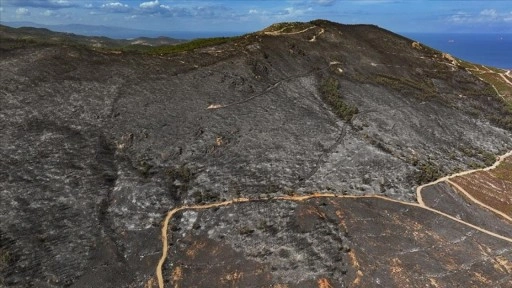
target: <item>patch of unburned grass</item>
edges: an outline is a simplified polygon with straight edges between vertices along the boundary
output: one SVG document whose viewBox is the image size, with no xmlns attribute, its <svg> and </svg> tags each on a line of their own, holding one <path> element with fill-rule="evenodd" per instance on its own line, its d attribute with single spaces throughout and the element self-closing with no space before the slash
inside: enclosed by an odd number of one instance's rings
<svg viewBox="0 0 512 288">
<path fill-rule="evenodd" d="M 493 170 L 492 169 L 492 174 L 498 178 L 502 180 L 512 182 L 512 160 L 510 157 L 507 160 L 502 162 L 498 167 Z"/>
<path fill-rule="evenodd" d="M 500 74 L 505 72 L 505 70 L 493 67 L 476 64 L 461 60 L 458 60 L 459 64 L 463 67 L 467 69 L 476 76 L 480 78 L 486 82 L 494 86 L 500 95 L 502 95 L 505 100 L 507 104 L 512 105 L 512 85 L 506 82 Z M 503 75 L 508 79 L 510 78 L 506 75 Z M 512 108 L 508 110 L 512 113 Z"/>
</svg>

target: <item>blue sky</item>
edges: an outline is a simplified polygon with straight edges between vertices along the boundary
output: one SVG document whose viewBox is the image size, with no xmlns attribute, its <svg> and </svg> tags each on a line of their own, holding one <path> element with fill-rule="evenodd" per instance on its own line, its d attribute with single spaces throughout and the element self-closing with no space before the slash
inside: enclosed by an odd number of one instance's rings
<svg viewBox="0 0 512 288">
<path fill-rule="evenodd" d="M 48 25 L 77 24 L 102 25 L 158 31 L 219 31 L 250 32 L 259 30 L 275 22 L 292 21 L 307 21 L 315 19 L 325 19 L 346 24 L 363 23 L 375 24 L 396 32 L 512 32 L 512 0 L 490 1 L 410 0 L 309 0 L 282 1 L 268 0 L 253 1 L 231 0 L 216 1 L 176 0 L 0 0 L 0 20 L 4 22 L 27 21 Z"/>
</svg>

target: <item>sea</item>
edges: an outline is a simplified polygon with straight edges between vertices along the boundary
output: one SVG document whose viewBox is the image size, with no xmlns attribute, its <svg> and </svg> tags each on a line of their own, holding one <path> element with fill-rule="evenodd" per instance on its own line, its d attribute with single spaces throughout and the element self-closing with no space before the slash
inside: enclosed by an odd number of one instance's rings
<svg viewBox="0 0 512 288">
<path fill-rule="evenodd" d="M 456 57 L 470 62 L 487 65 L 508 70 L 512 70 L 512 34 L 500 34 L 496 33 L 490 34 L 473 34 L 465 33 L 455 34 L 433 33 L 401 33 L 405 36 L 431 47 Z"/>
</svg>

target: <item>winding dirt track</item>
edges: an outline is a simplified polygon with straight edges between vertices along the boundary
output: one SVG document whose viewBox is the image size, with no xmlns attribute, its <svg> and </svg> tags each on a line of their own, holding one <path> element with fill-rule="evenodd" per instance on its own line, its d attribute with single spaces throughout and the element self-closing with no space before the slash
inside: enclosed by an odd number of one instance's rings
<svg viewBox="0 0 512 288">
<path fill-rule="evenodd" d="M 263 32 L 264 34 L 269 35 L 275 36 L 282 35 L 288 35 L 299 34 L 315 28 L 317 27 L 315 26 L 311 26 L 300 31 L 292 32 L 282 32 L 289 27 L 285 27 L 277 31 L 267 31 Z"/>
<path fill-rule="evenodd" d="M 450 180 L 446 180 L 447 184 L 448 183 L 457 190 L 463 194 L 473 202 L 495 213 L 504 218 L 512 223 L 512 218 L 506 214 L 483 203 L 476 199 L 464 189 L 462 187 Z"/>
<path fill-rule="evenodd" d="M 437 184 L 441 182 L 446 182 L 472 201 L 481 206 L 512 222 L 512 218 L 505 214 L 479 201 L 458 185 L 450 180 L 452 178 L 473 173 L 479 171 L 488 171 L 494 169 L 507 157 L 512 157 L 512 151 L 509 152 L 499 157 L 493 165 L 487 168 L 470 170 L 443 177 L 432 182 L 420 186 L 416 188 L 417 203 L 406 202 L 377 195 L 366 195 L 362 196 L 350 195 L 338 195 L 331 193 L 317 193 L 309 195 L 295 196 L 284 196 L 269 198 L 249 199 L 251 198 L 239 198 L 222 202 L 213 203 L 201 205 L 187 205 L 174 208 L 168 212 L 162 224 L 161 232 L 162 248 L 162 254 L 156 268 L 156 274 L 159 288 L 164 288 L 162 269 L 168 254 L 168 225 L 173 216 L 180 211 L 193 210 L 199 210 L 226 206 L 239 203 L 277 201 L 293 201 L 298 202 L 316 198 L 348 198 L 352 199 L 369 198 L 376 198 L 409 206 L 416 207 L 427 210 L 489 235 L 506 241 L 512 243 L 512 239 L 487 230 L 430 207 L 426 206 L 422 198 L 422 189 L 428 186 Z M 268 35 L 295 34 L 299 34 L 314 28 L 310 27 L 300 31 L 288 33 L 282 33 L 286 27 L 278 31 L 264 32 Z M 269 87 L 251 98 L 241 101 L 246 102 L 275 88 L 282 82 L 294 77 L 293 76 L 282 80 Z M 225 105 L 220 104 L 212 105 L 206 109 L 217 109 L 239 104 L 239 102 Z M 505 76 L 511 75 L 509 70 L 505 73 L 498 73 L 507 83 L 512 84 Z M 492 86 L 499 96 L 503 97 L 493 84 Z M 323 30 L 315 36 L 319 36 L 325 31 Z M 313 37 L 310 41 L 315 41 L 317 37 Z M 475 71 L 480 72 L 485 72 L 476 68 Z M 493 71 L 487 68 L 491 73 Z M 305 75 L 298 75 L 299 77 Z"/>
<path fill-rule="evenodd" d="M 499 90 L 496 87 L 496 86 L 491 83 L 490 83 L 480 76 L 478 75 L 480 74 L 487 73 L 496 74 L 500 76 L 507 84 L 512 86 L 512 82 L 507 79 L 507 75 L 509 78 L 511 70 L 506 70 L 508 71 L 500 73 L 493 71 L 485 66 L 481 66 L 487 70 L 483 70 L 479 69 L 479 68 L 473 64 L 474 68 L 469 68 L 467 69 L 476 73 L 471 73 L 483 81 L 486 82 L 492 86 L 499 97 L 500 97 L 504 100 L 506 100 L 504 95 L 500 94 Z"/>
<path fill-rule="evenodd" d="M 481 169 L 470 170 L 443 177 L 435 181 L 417 187 L 416 191 L 418 203 L 405 202 L 377 195 L 366 195 L 362 196 L 350 195 L 339 195 L 331 193 L 317 193 L 309 195 L 293 196 L 282 196 L 270 198 L 261 198 L 257 199 L 243 198 L 239 198 L 222 202 L 213 203 L 201 205 L 187 205 L 174 208 L 168 212 L 162 224 L 161 232 L 162 248 L 162 255 L 156 268 L 156 274 L 159 288 L 164 288 L 164 284 L 162 272 L 162 268 L 168 253 L 168 225 L 173 216 L 180 211 L 189 210 L 199 210 L 225 206 L 240 203 L 256 202 L 275 201 L 293 201 L 298 202 L 316 198 L 348 198 L 352 199 L 371 198 L 376 198 L 409 206 L 416 207 L 427 210 L 489 235 L 506 241 L 512 243 L 512 239 L 487 230 L 480 227 L 464 221 L 445 213 L 432 208 L 425 205 L 422 199 L 421 194 L 423 188 L 432 185 L 445 181 L 467 196 L 471 200 L 477 204 L 496 213 L 505 218 L 512 221 L 508 216 L 484 204 L 470 196 L 465 190 L 448 179 L 455 177 L 465 175 L 479 171 L 487 171 L 496 168 L 506 157 L 512 157 L 512 151 L 509 152 L 499 157 L 495 163 L 489 167 Z"/>
<path fill-rule="evenodd" d="M 450 179 L 480 171 L 488 171 L 496 168 L 502 162 L 508 157 L 512 157 L 512 151 L 510 151 L 505 154 L 498 157 L 497 161 L 491 166 L 484 168 L 469 170 L 457 173 L 440 178 L 432 182 L 417 187 L 416 191 L 417 201 L 421 206 L 425 206 L 425 205 L 422 199 L 422 189 L 427 186 L 435 185 L 441 182 L 446 182 L 458 190 L 468 198 L 472 201 L 481 206 L 495 213 L 512 222 L 512 218 L 505 214 L 479 201 L 473 197 L 466 191 L 461 187 L 452 181 Z"/>
<path fill-rule="evenodd" d="M 511 83 L 506 76 L 509 76 L 510 72 L 510 70 L 509 70 L 505 73 L 499 73 L 499 74 L 503 79 L 506 82 L 510 85 L 512 85 L 512 81 Z"/>
</svg>

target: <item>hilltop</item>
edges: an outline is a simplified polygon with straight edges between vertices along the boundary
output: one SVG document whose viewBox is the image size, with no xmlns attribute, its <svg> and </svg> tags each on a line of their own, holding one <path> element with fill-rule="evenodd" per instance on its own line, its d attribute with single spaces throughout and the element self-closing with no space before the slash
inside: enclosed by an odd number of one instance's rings
<svg viewBox="0 0 512 288">
<path fill-rule="evenodd" d="M 9 30 L 0 35 L 0 94 L 0 129 L 4 132 L 0 145 L 0 269 L 0 284 L 15 287 L 158 287 L 156 267 L 162 256 L 162 238 L 169 237 L 161 271 L 166 287 L 246 287 L 258 282 L 257 287 L 349 287 L 486 286 L 506 287 L 510 280 L 512 223 L 492 211 L 474 204 L 446 181 L 416 191 L 417 187 L 452 173 L 491 166 L 498 156 L 512 150 L 512 80 L 506 71 L 467 62 L 373 25 L 347 25 L 318 20 L 307 23 L 281 23 L 241 37 L 202 39 L 180 44 L 128 49 L 114 45 L 98 48 L 86 41 L 52 41 L 41 35 L 27 42 L 22 31 Z M 492 176 L 503 181 L 510 162 L 504 161 Z M 475 195 L 498 210 L 507 205 Z M 465 186 L 473 174 L 452 180 Z M 167 212 L 174 209 L 166 229 L 161 230 Z M 482 194 L 493 194 L 492 189 L 487 186 Z"/>
</svg>

